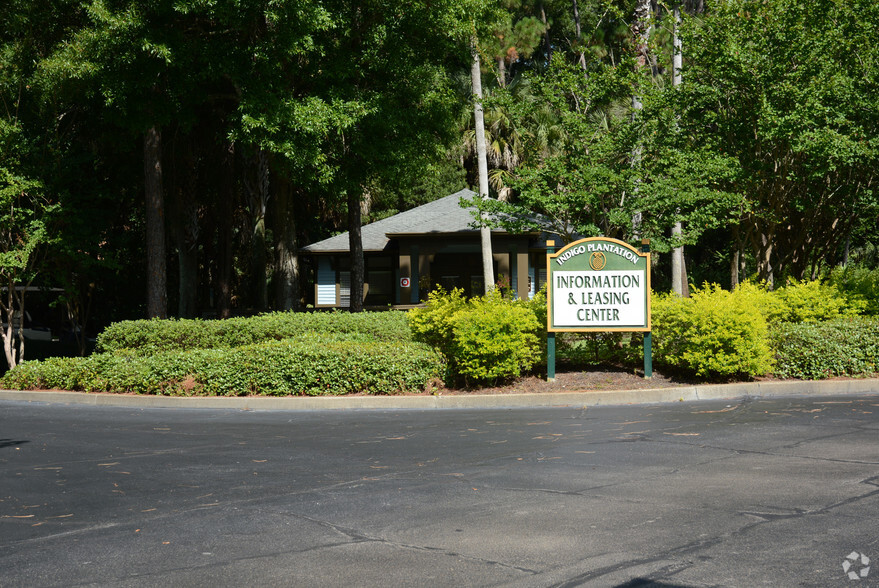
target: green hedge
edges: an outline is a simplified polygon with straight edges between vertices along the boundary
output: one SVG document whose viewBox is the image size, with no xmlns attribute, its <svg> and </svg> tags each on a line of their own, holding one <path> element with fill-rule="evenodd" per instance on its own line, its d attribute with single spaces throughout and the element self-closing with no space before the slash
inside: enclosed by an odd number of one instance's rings
<svg viewBox="0 0 879 588">
<path fill-rule="evenodd" d="M 338 312 L 317 312 L 311 313 L 279 312 L 244 318 L 234 318 L 222 320 L 148 320 L 124 321 L 111 325 L 98 336 L 96 346 L 97 352 L 110 352 L 130 350 L 145 354 L 175 350 L 230 348 L 270 341 L 294 338 L 310 333 L 359 333 L 381 341 L 411 341 L 411 333 L 404 312 L 389 311 L 356 313 Z"/>
<path fill-rule="evenodd" d="M 85 358 L 56 358 L 38 362 L 25 362 L 1 378 L 0 385 L 15 389 L 59 389 L 103 392 L 175 395 L 208 395 L 231 396 L 256 395 L 336 395 L 356 393 L 385 394 L 421 390 L 433 379 L 445 377 L 443 357 L 422 343 L 365 340 L 363 336 L 321 336 L 311 335 L 296 340 L 276 341 L 225 349 L 196 349 L 188 351 L 169 351 L 148 355 L 125 351 L 95 354 Z"/>
<path fill-rule="evenodd" d="M 772 344 L 776 351 L 776 363 L 774 375 L 785 378 L 818 379 L 840 376 L 870 376 L 879 373 L 879 317 L 848 317 L 820 323 L 781 324 L 771 330 Z"/>
<path fill-rule="evenodd" d="M 730 293 L 737 302 L 757 309 L 764 317 L 770 326 L 783 323 L 818 322 L 846 316 L 856 316 L 864 310 L 864 303 L 855 296 L 851 296 L 833 284 L 816 281 L 791 281 L 773 291 L 769 291 L 765 284 L 743 283 Z M 720 288 L 715 285 L 702 288 Z"/>
<path fill-rule="evenodd" d="M 774 291 L 768 291 L 765 285 L 744 283 L 731 292 L 712 284 L 694 290 L 691 299 L 683 299 L 669 294 L 653 295 L 653 333 L 654 355 L 658 364 L 689 370 L 700 376 L 715 377 L 745 376 L 752 377 L 773 373 L 782 377 L 826 377 L 819 374 L 834 375 L 864 373 L 855 362 L 845 369 L 827 366 L 817 358 L 826 352 L 829 357 L 837 357 L 842 334 L 829 338 L 826 342 L 813 334 L 826 332 L 824 325 L 849 325 L 852 341 L 859 338 L 871 340 L 869 323 L 856 319 L 867 307 L 864 299 L 833 283 L 792 281 Z M 796 345 L 806 345 L 810 349 L 796 350 Z M 836 327 L 826 327 L 831 334 Z M 783 362 L 774 368 L 775 361 Z"/>
<path fill-rule="evenodd" d="M 409 320 L 415 339 L 431 345 L 445 356 L 448 361 L 451 376 L 461 376 L 469 382 L 485 382 L 492 383 L 516 378 L 528 371 L 539 361 L 545 336 L 539 317 L 546 314 L 545 297 L 537 297 L 533 302 L 507 299 L 497 290 L 483 297 L 465 299 L 462 290 L 455 289 L 448 293 L 441 289 L 429 293 L 427 306 L 410 311 Z"/>
<path fill-rule="evenodd" d="M 769 344 L 767 322 L 759 308 L 748 296 L 738 296 L 715 285 L 695 290 L 689 298 L 681 298 L 671 294 L 654 295 L 652 324 L 654 357 L 658 363 L 694 371 L 698 376 L 718 377 L 763 375 L 771 370 L 773 357 Z"/>
<path fill-rule="evenodd" d="M 873 316 L 879 315 L 879 269 L 869 269 L 858 267 L 847 267 L 845 268 L 836 268 L 830 273 L 829 282 L 841 291 L 845 293 L 847 297 L 860 301 L 864 307 L 864 313 Z"/>
</svg>

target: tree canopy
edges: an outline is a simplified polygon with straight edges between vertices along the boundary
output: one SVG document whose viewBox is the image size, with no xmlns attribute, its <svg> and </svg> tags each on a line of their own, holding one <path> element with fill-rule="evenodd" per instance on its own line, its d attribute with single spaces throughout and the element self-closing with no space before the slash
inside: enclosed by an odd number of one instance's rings
<svg viewBox="0 0 879 588">
<path fill-rule="evenodd" d="M 870 36 L 879 24 L 879 7 L 869 0 L 824 0 L 803 4 L 788 0 L 725 0 L 684 2 L 682 84 L 671 84 L 672 7 L 629 0 L 430 0 L 250 0 L 236 3 L 124 0 L 67 0 L 56 2 L 12 0 L 0 18 L 0 189 L 7 292 L 40 274 L 38 285 L 60 287 L 72 321 L 96 328 L 116 319 L 144 316 L 152 304 L 146 288 L 164 272 L 168 314 L 186 316 L 294 308 L 309 300 L 299 246 L 478 183 L 469 71 L 471 41 L 482 62 L 487 153 L 493 198 L 485 206 L 516 213 L 520 230 L 534 213 L 544 214 L 566 238 L 601 234 L 627 240 L 650 238 L 661 259 L 674 246 L 687 245 L 694 282 L 717 276 L 718 260 L 763 281 L 810 277 L 841 261 L 845 250 L 875 244 L 879 203 L 875 192 L 879 162 L 879 51 Z M 359 271 L 355 245 L 351 271 Z M 656 284 L 668 278 L 662 265 Z M 144 258 L 168 264 L 146 266 Z"/>
</svg>

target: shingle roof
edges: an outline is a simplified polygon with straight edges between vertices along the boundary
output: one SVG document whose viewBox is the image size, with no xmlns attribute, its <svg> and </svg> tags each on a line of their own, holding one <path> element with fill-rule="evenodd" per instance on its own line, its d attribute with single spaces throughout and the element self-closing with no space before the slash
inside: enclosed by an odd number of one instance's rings
<svg viewBox="0 0 879 588">
<path fill-rule="evenodd" d="M 361 234 L 364 251 L 382 251 L 390 241 L 388 234 L 437 234 L 471 232 L 478 232 L 470 225 L 474 222 L 473 207 L 462 208 L 459 203 L 461 198 L 474 198 L 477 194 L 467 188 L 456 193 L 387 218 L 362 226 Z M 313 253 L 347 252 L 349 248 L 349 235 L 345 233 L 314 243 L 302 248 L 302 252 Z M 504 232 L 496 228 L 493 232 Z"/>
</svg>

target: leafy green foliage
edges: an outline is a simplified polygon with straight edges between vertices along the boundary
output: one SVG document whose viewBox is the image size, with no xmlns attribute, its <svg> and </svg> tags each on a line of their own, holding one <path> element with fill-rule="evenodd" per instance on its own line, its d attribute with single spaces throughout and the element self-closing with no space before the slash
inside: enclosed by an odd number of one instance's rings
<svg viewBox="0 0 879 588">
<path fill-rule="evenodd" d="M 847 317 L 823 322 L 786 323 L 778 325 L 771 330 L 772 344 L 776 351 L 776 362 L 775 375 L 785 378 L 818 379 L 839 376 L 872 376 L 879 373 L 879 318 Z"/>
<path fill-rule="evenodd" d="M 510 202 L 490 201 L 481 204 L 497 214 L 494 223 L 510 230 L 550 230 L 570 242 L 577 235 L 622 237 L 631 218 L 619 195 L 627 190 L 631 172 L 628 155 L 632 147 L 630 130 L 623 111 L 615 105 L 630 93 L 626 68 L 597 67 L 586 75 L 579 67 L 555 59 L 543 75 L 532 74 L 512 87 L 506 100 L 501 96 L 488 106 L 490 111 L 501 107 L 520 142 L 516 150 L 521 163 L 508 179 L 517 196 Z M 537 212 L 544 218 L 534 217 Z"/>
<path fill-rule="evenodd" d="M 539 360 L 541 348 L 539 335 L 541 328 L 536 312 L 540 305 L 505 298 L 497 291 L 478 298 L 464 299 L 462 290 L 456 289 L 448 293 L 440 289 L 430 293 L 426 307 L 410 310 L 410 320 L 415 340 L 430 344 L 447 358 L 452 376 L 461 376 L 472 382 L 493 382 L 514 378 L 529 370 Z M 545 298 L 543 312 L 545 317 Z"/>
<path fill-rule="evenodd" d="M 827 284 L 818 280 L 808 281 L 801 281 L 791 280 L 787 285 L 776 290 L 775 293 L 786 308 L 786 313 L 775 320 L 792 323 L 825 321 L 847 316 L 853 316 L 859 314 L 866 304 L 857 299 L 850 299 L 833 284 Z"/>
<path fill-rule="evenodd" d="M 335 334 L 357 334 L 379 341 L 409 341 L 411 337 L 405 313 L 393 311 L 363 313 L 329 312 L 301 313 L 289 312 L 270 313 L 253 317 L 206 321 L 189 319 L 124 321 L 111 325 L 98 336 L 96 346 L 97 352 L 113 352 L 126 350 L 141 355 L 166 351 L 217 348 L 231 348 L 273 340 L 289 339 L 312 333 Z"/>
<path fill-rule="evenodd" d="M 23 320 L 14 317 L 24 317 L 26 292 L 44 264 L 43 252 L 51 239 L 49 227 L 52 215 L 57 208 L 45 194 L 42 183 L 30 175 L 22 157 L 27 150 L 27 141 L 20 126 L 16 121 L 3 117 L 0 121 L 0 289 L 0 314 L 5 325 L 0 334 L 0 340 L 3 344 L 7 365 L 14 367 L 24 356 Z"/>
<path fill-rule="evenodd" d="M 772 354 L 768 339 L 768 329 L 766 321 L 758 307 L 743 296 L 723 290 L 717 286 L 708 286 L 694 292 L 690 298 L 681 298 L 671 294 L 652 296 L 654 358 L 659 363 L 680 367 L 694 372 L 700 376 L 718 377 L 764 375 L 772 369 Z"/>
<path fill-rule="evenodd" d="M 689 19 L 684 27 L 683 44 L 688 67 L 683 72 L 684 83 L 672 93 L 681 131 L 709 159 L 725 158 L 733 165 L 727 180 L 732 191 L 747 197 L 736 228 L 741 244 L 748 243 L 757 263 L 758 279 L 770 281 L 788 275 L 800 278 L 817 275 L 819 267 L 830 262 L 846 236 L 864 221 L 874 225 L 879 204 L 875 187 L 879 158 L 879 103 L 875 89 L 879 78 L 879 51 L 871 33 L 879 24 L 879 5 L 871 0 L 819 2 L 733 0 L 714 3 L 705 17 Z"/>
<path fill-rule="evenodd" d="M 408 314 L 408 321 L 415 340 L 424 342 L 439 350 L 447 357 L 451 357 L 453 353 L 454 329 L 454 317 L 458 312 L 468 308 L 468 301 L 465 297 L 463 289 L 455 288 L 448 292 L 441 288 L 436 288 L 429 293 L 427 302 L 424 307 L 411 310 Z"/>
<path fill-rule="evenodd" d="M 505 299 L 495 292 L 473 300 L 467 309 L 456 313 L 453 317 L 453 336 L 452 353 L 455 369 L 468 380 L 483 382 L 494 382 L 518 377 L 531 368 L 538 359 L 539 348 L 537 334 L 539 325 L 533 312 L 528 308 Z"/>
<path fill-rule="evenodd" d="M 651 239 L 651 250 L 663 253 L 676 246 L 696 244 L 701 236 L 708 230 L 726 228 L 738 220 L 748 209 L 748 202 L 740 186 L 736 183 L 740 171 L 738 161 L 726 153 L 708 150 L 694 144 L 692 132 L 681 124 L 679 106 L 675 101 L 674 91 L 668 88 L 651 88 L 642 93 L 643 108 L 633 126 L 637 135 L 639 156 L 634 166 L 632 182 L 627 188 L 633 196 L 630 210 L 641 212 L 641 234 Z M 681 237 L 669 237 L 668 228 L 679 222 L 683 224 Z"/>
<path fill-rule="evenodd" d="M 82 391 L 174 395 L 208 395 L 231 396 L 260 395 L 336 395 L 356 393 L 389 394 L 423 389 L 430 380 L 442 377 L 445 368 L 442 357 L 423 343 L 376 341 L 357 334 L 322 335 L 311 334 L 295 339 L 268 342 L 232 348 L 171 351 L 142 355 L 127 351 L 95 354 L 85 358 L 54 358 L 39 362 L 26 362 L 2 378 L 2 386 L 18 389 L 62 389 Z"/>
<path fill-rule="evenodd" d="M 879 315 L 879 269 L 869 269 L 861 267 L 835 268 L 829 275 L 829 282 L 850 299 L 858 302 L 863 305 L 864 313 L 873 316 Z"/>
</svg>

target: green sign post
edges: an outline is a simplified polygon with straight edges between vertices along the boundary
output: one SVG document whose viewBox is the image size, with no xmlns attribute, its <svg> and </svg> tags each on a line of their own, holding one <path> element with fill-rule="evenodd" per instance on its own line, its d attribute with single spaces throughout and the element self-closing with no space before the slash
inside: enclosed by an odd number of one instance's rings
<svg viewBox="0 0 879 588">
<path fill-rule="evenodd" d="M 612 238 L 596 237 L 576 241 L 554 252 L 554 242 L 548 241 L 547 270 L 547 346 L 548 352 L 547 378 L 551 380 L 555 378 L 555 332 L 644 332 L 644 356 L 645 378 L 652 377 L 652 355 L 650 299 L 650 262 L 649 241 L 643 240 L 641 252 L 624 242 Z"/>
</svg>

